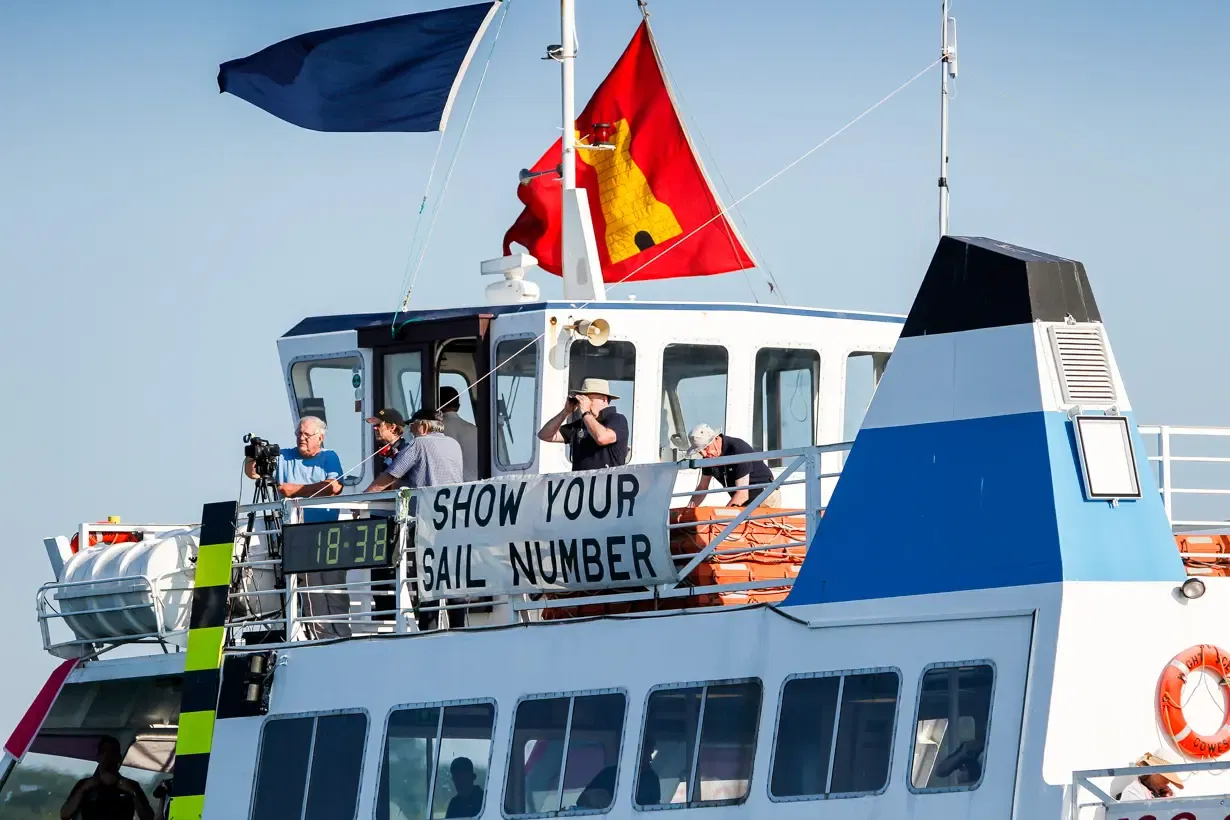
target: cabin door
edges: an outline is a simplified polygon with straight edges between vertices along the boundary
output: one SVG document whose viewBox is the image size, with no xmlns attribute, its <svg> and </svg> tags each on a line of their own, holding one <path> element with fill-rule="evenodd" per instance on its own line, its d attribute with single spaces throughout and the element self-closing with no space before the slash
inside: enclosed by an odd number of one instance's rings
<svg viewBox="0 0 1230 820">
<path fill-rule="evenodd" d="M 943 654 L 951 660 L 926 666 L 920 679 L 911 729 L 914 749 L 906 775 L 910 789 L 910 817 L 1012 818 L 1013 814 L 1023 714 L 1033 629 L 1032 615 L 953 622 Z M 960 760 L 973 761 L 957 766 Z"/>
<path fill-rule="evenodd" d="M 390 341 L 387 328 L 381 333 L 360 334 L 360 344 L 370 344 L 375 352 L 374 394 L 377 407 L 393 407 L 408 418 L 416 411 L 425 407 L 453 411 L 445 418 L 446 432 L 462 444 L 464 462 L 463 470 L 466 481 L 489 477 L 489 422 L 488 407 L 490 383 L 487 374 L 490 364 L 485 340 L 489 317 L 474 316 L 453 320 L 414 322 L 399 329 L 396 337 Z"/>
</svg>

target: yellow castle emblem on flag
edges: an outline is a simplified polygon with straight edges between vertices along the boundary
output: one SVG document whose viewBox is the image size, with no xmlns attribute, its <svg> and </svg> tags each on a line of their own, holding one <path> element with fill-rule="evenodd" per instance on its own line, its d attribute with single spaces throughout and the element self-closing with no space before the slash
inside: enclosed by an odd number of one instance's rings
<svg viewBox="0 0 1230 820">
<path fill-rule="evenodd" d="M 645 176 L 630 154 L 630 129 L 626 119 L 620 120 L 611 127 L 609 143 L 614 145 L 614 150 L 580 149 L 577 154 L 583 162 L 595 169 L 598 181 L 598 197 L 605 224 L 605 240 L 611 264 L 619 263 L 657 244 L 680 235 L 682 230 L 670 207 L 655 197 Z"/>
</svg>

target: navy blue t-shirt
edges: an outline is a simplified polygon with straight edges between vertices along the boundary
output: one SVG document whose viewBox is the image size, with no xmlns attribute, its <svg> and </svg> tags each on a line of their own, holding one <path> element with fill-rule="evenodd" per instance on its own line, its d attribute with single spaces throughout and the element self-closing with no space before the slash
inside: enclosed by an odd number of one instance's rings
<svg viewBox="0 0 1230 820">
<path fill-rule="evenodd" d="M 599 445 L 590 434 L 583 419 L 561 425 L 560 432 L 566 443 L 571 445 L 572 470 L 591 470 L 621 466 L 627 462 L 629 430 L 627 419 L 612 406 L 607 406 L 597 416 L 598 422 L 616 434 L 616 441 L 608 446 Z"/>
<path fill-rule="evenodd" d="M 715 477 L 724 487 L 733 488 L 737 480 L 748 475 L 749 484 L 767 484 L 773 481 L 773 474 L 764 461 L 758 460 L 701 469 L 702 475 Z M 721 456 L 742 455 L 759 452 L 744 440 L 723 434 Z M 764 488 L 748 489 L 749 497 L 748 504 L 752 504 L 764 491 Z"/>
</svg>

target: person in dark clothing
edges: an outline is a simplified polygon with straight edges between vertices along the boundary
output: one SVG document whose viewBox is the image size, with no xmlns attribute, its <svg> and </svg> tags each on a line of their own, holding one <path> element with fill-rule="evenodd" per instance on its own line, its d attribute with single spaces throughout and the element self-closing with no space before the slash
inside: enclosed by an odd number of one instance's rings
<svg viewBox="0 0 1230 820">
<path fill-rule="evenodd" d="M 736 507 L 752 506 L 780 507 L 780 493 L 776 490 L 766 496 L 764 487 L 752 489 L 736 489 L 741 486 L 767 484 L 775 480 L 772 472 L 763 460 L 748 460 L 732 464 L 702 468 L 695 495 L 689 501 L 688 507 L 699 506 L 705 499 L 704 491 L 709 489 L 712 479 L 716 478 L 721 485 L 731 490 L 729 506 Z M 698 424 L 689 434 L 691 448 L 686 455 L 690 458 L 714 458 L 755 453 L 759 451 L 743 440 L 722 433 L 705 424 Z"/>
<path fill-rule="evenodd" d="M 117 738 L 104 735 L 98 742 L 97 767 L 93 775 L 77 782 L 60 810 L 61 820 L 132 820 L 154 820 L 153 811 L 143 791 L 137 782 L 121 775 L 122 750 Z"/>
<path fill-rule="evenodd" d="M 577 391 L 570 395 L 564 407 L 540 429 L 538 436 L 544 442 L 570 444 L 571 449 L 572 470 L 591 470 L 622 466 L 627 462 L 629 429 L 627 420 L 610 402 L 620 398 L 610 393 L 609 384 L 606 379 L 586 378 Z M 565 423 L 574 414 L 578 416 L 577 421 Z"/>
<path fill-rule="evenodd" d="M 450 765 L 450 774 L 453 781 L 455 796 L 450 800 L 445 814 L 445 818 L 476 818 L 481 813 L 484 799 L 484 790 L 476 784 L 476 777 L 472 761 L 466 757 L 456 757 Z"/>
</svg>

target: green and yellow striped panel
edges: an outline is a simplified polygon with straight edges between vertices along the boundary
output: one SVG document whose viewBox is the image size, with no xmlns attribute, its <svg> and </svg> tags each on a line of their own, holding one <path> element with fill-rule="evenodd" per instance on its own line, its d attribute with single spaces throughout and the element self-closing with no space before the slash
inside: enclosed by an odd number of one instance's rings
<svg viewBox="0 0 1230 820">
<path fill-rule="evenodd" d="M 173 795 L 170 813 L 171 820 L 200 820 L 204 806 L 204 798 L 219 690 L 238 505 L 234 502 L 218 502 L 204 505 L 190 618 L 173 778 Z"/>
</svg>

